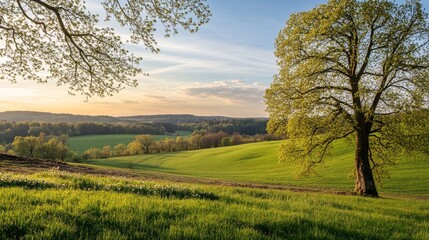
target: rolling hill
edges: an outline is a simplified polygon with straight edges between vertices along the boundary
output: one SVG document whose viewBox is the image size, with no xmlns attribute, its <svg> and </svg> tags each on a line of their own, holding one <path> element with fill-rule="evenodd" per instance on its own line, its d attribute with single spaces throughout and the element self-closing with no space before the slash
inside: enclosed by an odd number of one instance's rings
<svg viewBox="0 0 429 240">
<path fill-rule="evenodd" d="M 277 184 L 295 186 L 316 187 L 347 190 L 352 190 L 354 186 L 354 179 L 350 176 L 353 169 L 353 149 L 345 142 L 336 142 L 333 150 L 334 154 L 326 158 L 325 164 L 318 167 L 319 176 L 304 178 L 297 178 L 295 173 L 297 167 L 290 163 L 278 163 L 276 155 L 279 142 L 265 142 L 219 148 L 182 152 L 122 157 L 107 159 L 92 160 L 87 162 L 88 164 L 121 168 L 132 168 L 132 171 L 150 171 L 206 178 L 243 182 Z M 427 179 L 427 173 L 423 170 L 429 168 L 429 161 L 426 157 L 414 160 L 404 158 L 394 166 L 389 166 L 390 178 L 385 180 L 379 187 L 382 192 L 428 195 L 429 183 Z"/>
<path fill-rule="evenodd" d="M 337 142 L 334 149 L 336 154 L 328 158 L 324 167 L 319 168 L 321 176 L 298 180 L 293 174 L 295 167 L 289 164 L 277 164 L 276 149 L 280 142 L 263 142 L 229 147 L 165 154 L 147 155 L 99 160 L 95 160 L 89 163 L 101 165 L 92 169 L 80 164 L 62 164 L 77 172 L 71 173 L 63 166 L 46 171 L 50 168 L 34 169 L 41 164 L 20 163 L 16 172 L 6 171 L 8 161 L 0 163 L 0 204 L 2 211 L 0 215 L 0 239 L 268 239 L 429 239 L 427 179 L 428 159 L 400 162 L 397 167 L 390 169 L 393 177 L 382 187 L 382 198 L 367 198 L 351 195 L 329 194 L 325 191 L 313 191 L 307 188 L 297 192 L 274 189 L 256 189 L 247 182 L 311 186 L 320 188 L 351 189 L 354 181 L 346 176 L 352 167 L 353 151 L 345 142 Z M 215 185 L 199 184 L 195 182 L 175 182 L 170 179 L 163 179 L 161 175 L 185 175 L 207 179 L 224 179 L 247 184 L 239 185 L 223 185 L 220 180 Z M 154 177 L 147 177 L 150 172 Z"/>
<path fill-rule="evenodd" d="M 73 123 L 82 122 L 103 122 L 110 123 L 121 122 L 122 120 L 109 116 L 93 116 L 85 115 L 61 114 L 44 112 L 28 111 L 6 111 L 4 112 L 0 112 L 0 120 L 20 122 L 28 122 L 32 121 L 39 122 L 69 122 Z"/>
<path fill-rule="evenodd" d="M 73 123 L 82 122 L 104 122 L 108 123 L 125 122 L 138 122 L 149 123 L 158 122 L 175 124 L 182 123 L 198 123 L 206 121 L 217 121 L 235 119 L 237 118 L 221 116 L 197 116 L 189 114 L 171 114 L 149 115 L 121 116 L 117 117 L 109 116 L 103 116 L 79 115 L 60 113 L 39 112 L 33 111 L 7 111 L 3 112 L 0 112 L 0 120 L 12 122 L 12 121 L 19 122 L 28 122 L 32 121 L 41 122 L 69 122 Z M 248 118 L 251 119 L 256 119 L 267 120 L 266 118 Z"/>
</svg>

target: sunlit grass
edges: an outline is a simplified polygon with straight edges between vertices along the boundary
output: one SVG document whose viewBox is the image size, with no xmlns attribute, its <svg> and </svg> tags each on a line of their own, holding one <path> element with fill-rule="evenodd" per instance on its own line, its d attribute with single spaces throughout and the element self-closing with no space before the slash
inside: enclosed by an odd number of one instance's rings
<svg viewBox="0 0 429 240">
<path fill-rule="evenodd" d="M 336 142 L 331 155 L 326 157 L 325 163 L 317 168 L 319 175 L 307 178 L 296 178 L 297 166 L 290 163 L 279 163 L 277 159 L 277 148 L 280 142 L 262 142 L 228 147 L 182 152 L 122 157 L 108 159 L 92 160 L 85 163 L 121 168 L 132 168 L 134 172 L 145 171 L 151 171 L 199 177 L 220 179 L 233 181 L 290 185 L 302 187 L 317 187 L 346 190 L 353 190 L 354 180 L 350 173 L 354 167 L 354 154 L 353 147 L 344 142 Z M 390 179 L 384 179 L 383 184 L 378 185 L 381 192 L 429 195 L 429 181 L 427 181 L 427 174 L 423 169 L 429 169 L 429 158 L 423 158 L 412 160 L 405 157 L 395 166 L 387 167 L 391 175 Z"/>
<path fill-rule="evenodd" d="M 48 172 L 41 172 L 30 176 L 11 174 L 13 173 L 0 173 L 0 187 L 22 187 L 25 189 L 74 189 L 91 191 L 89 190 L 99 190 L 126 193 L 132 193 L 140 195 L 151 195 L 170 198 L 191 198 L 214 199 L 218 198 L 216 195 L 210 192 L 206 192 L 200 189 L 194 187 L 190 188 L 179 185 L 164 184 L 160 184 L 156 182 L 145 182 L 120 178 L 103 178 L 60 171 L 50 171 Z"/>
<path fill-rule="evenodd" d="M 68 187 L 30 188 L 23 186 L 0 187 L 0 239 L 32 238 L 37 239 L 425 239 L 429 238 L 429 202 L 421 200 L 380 199 L 312 193 L 296 193 L 274 190 L 257 190 L 242 188 L 207 186 L 199 186 L 198 190 L 214 194 L 218 199 L 164 197 L 158 194 L 144 195 L 137 193 L 116 191 L 94 187 L 94 182 L 103 186 L 111 184 L 129 184 L 145 186 L 152 184 L 175 186 L 171 183 L 152 183 L 115 178 L 90 177 L 85 175 L 45 172 L 28 176 L 3 174 L 1 182 L 5 182 L 3 177 L 25 179 L 29 181 L 50 182 Z M 87 188 L 73 187 L 81 179 L 92 182 Z M 188 184 L 180 188 L 191 189 L 196 187 Z"/>
</svg>

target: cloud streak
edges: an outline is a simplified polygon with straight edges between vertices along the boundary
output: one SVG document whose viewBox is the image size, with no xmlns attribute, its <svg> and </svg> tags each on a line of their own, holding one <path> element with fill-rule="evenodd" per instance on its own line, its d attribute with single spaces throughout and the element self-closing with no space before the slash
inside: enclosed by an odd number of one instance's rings
<svg viewBox="0 0 429 240">
<path fill-rule="evenodd" d="M 215 98 L 220 100 L 226 103 L 232 104 L 237 103 L 246 103 L 250 104 L 255 103 L 259 103 L 263 101 L 263 97 L 265 86 L 258 83 L 254 83 L 248 84 L 240 80 L 225 80 L 223 81 L 216 81 L 212 83 L 206 84 L 196 84 L 196 86 L 192 86 L 184 88 L 183 91 L 187 96 L 197 98 Z"/>
<path fill-rule="evenodd" d="M 145 56 L 142 67 L 152 76 L 159 76 L 160 74 L 164 77 L 181 74 L 187 74 L 188 78 L 195 78 L 201 75 L 193 76 L 189 73 L 196 73 L 200 72 L 217 74 L 224 78 L 239 77 L 243 78 L 244 76 L 260 78 L 261 81 L 266 82 L 271 81 L 271 77 L 276 71 L 275 59 L 272 52 L 234 43 L 221 42 L 205 39 L 201 39 L 197 42 L 193 42 L 191 37 L 187 37 L 169 43 L 160 42 L 161 53 L 157 55 L 149 54 Z"/>
</svg>

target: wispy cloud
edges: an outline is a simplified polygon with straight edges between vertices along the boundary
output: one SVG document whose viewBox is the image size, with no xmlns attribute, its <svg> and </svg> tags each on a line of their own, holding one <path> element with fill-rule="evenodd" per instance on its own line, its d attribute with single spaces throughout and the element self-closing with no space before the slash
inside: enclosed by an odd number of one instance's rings
<svg viewBox="0 0 429 240">
<path fill-rule="evenodd" d="M 221 115 L 241 117 L 266 116 L 264 112 L 265 107 L 263 101 L 263 96 L 266 86 L 261 83 L 235 79 L 237 80 L 228 80 L 214 81 L 206 83 L 199 82 L 179 84 L 169 87 L 146 88 L 126 96 L 122 95 L 121 100 L 117 101 L 113 99 L 102 101 L 107 104 L 101 106 L 95 102 L 89 102 L 88 107 L 94 106 L 98 106 L 97 110 L 103 111 L 110 106 L 112 115 L 116 115 L 149 114 L 187 113 L 201 115 Z"/>
<path fill-rule="evenodd" d="M 125 104 L 139 104 L 139 101 L 131 100 L 123 100 L 122 103 Z"/>
<path fill-rule="evenodd" d="M 166 99 L 166 97 L 162 96 L 148 95 L 146 97 L 154 99 Z"/>
<path fill-rule="evenodd" d="M 149 54 L 145 55 L 142 67 L 153 77 L 163 73 L 163 76 L 187 74 L 188 79 L 193 77 L 192 73 L 203 72 L 207 74 L 214 74 L 223 76 L 223 78 L 244 76 L 257 77 L 262 81 L 267 82 L 271 80 L 271 76 L 276 72 L 276 66 L 274 57 L 272 51 L 264 50 L 234 43 L 215 41 L 216 40 L 200 39 L 194 43 L 192 37 L 184 37 L 173 42 L 164 43 L 160 42 L 161 53 L 155 55 Z M 196 73 L 194 77 L 201 77 Z"/>
<path fill-rule="evenodd" d="M 186 95 L 190 97 L 205 98 L 215 98 L 220 100 L 226 103 L 232 104 L 237 103 L 250 103 L 262 102 L 265 86 L 259 83 L 246 83 L 240 80 L 226 80 L 222 81 L 216 81 L 211 83 L 205 84 L 196 84 L 193 86 L 186 87 L 182 90 Z"/>
</svg>

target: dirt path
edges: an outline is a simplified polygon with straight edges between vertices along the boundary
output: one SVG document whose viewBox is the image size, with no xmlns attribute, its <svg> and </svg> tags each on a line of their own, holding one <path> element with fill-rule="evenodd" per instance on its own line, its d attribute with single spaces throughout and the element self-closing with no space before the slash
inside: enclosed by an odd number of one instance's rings
<svg viewBox="0 0 429 240">
<path fill-rule="evenodd" d="M 44 171 L 50 170 L 54 168 L 64 171 L 75 173 L 94 174 L 108 176 L 139 177 L 137 175 L 120 171 L 104 169 L 100 168 L 96 168 L 74 164 L 69 164 L 65 162 L 59 161 L 48 160 L 28 158 L 24 158 L 11 155 L 4 154 L 0 154 L 0 172 L 13 172 L 25 174 L 30 174 L 35 172 Z"/>
</svg>

